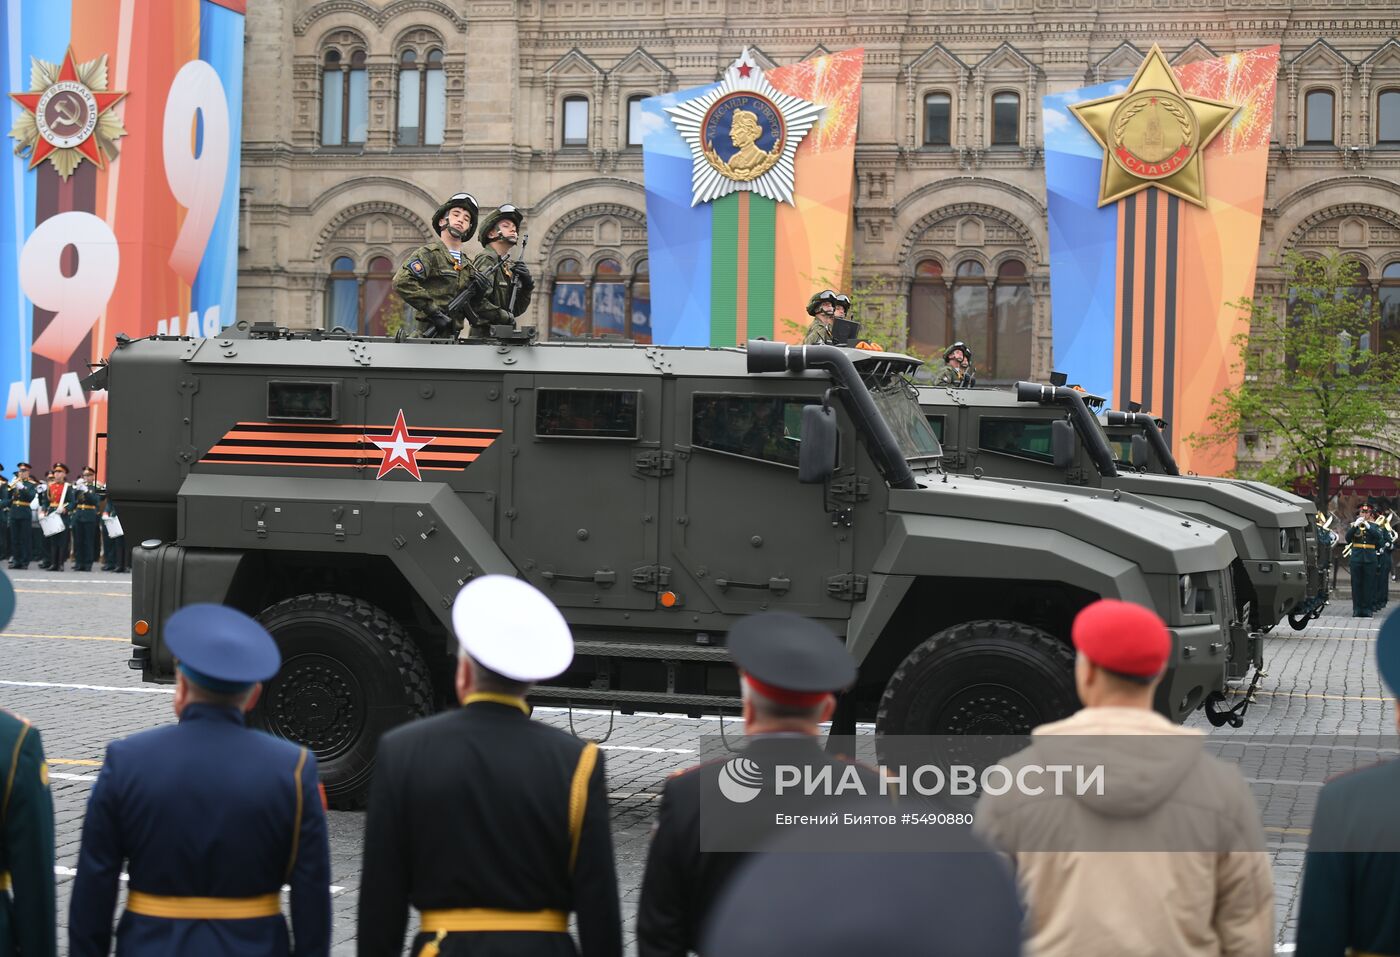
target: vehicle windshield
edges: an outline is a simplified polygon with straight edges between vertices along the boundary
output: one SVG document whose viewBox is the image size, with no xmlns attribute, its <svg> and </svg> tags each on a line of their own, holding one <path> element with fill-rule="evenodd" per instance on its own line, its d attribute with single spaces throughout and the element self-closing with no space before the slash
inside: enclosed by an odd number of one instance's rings
<svg viewBox="0 0 1400 957">
<path fill-rule="evenodd" d="M 906 460 L 910 461 L 939 459 L 944 455 L 941 446 L 918 403 L 916 389 L 900 375 L 890 375 L 877 380 L 867 379 L 867 386 L 876 405 L 887 422 Z"/>
</svg>

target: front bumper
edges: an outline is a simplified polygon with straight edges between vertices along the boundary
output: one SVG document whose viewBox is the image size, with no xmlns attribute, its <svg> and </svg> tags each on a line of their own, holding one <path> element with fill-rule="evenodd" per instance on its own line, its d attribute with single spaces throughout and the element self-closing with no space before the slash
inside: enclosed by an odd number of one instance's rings
<svg viewBox="0 0 1400 957">
<path fill-rule="evenodd" d="M 1227 651 L 1220 624 L 1169 627 L 1173 642 L 1172 657 L 1156 695 L 1155 705 L 1157 710 L 1179 724 L 1203 703 L 1210 691 L 1223 690 L 1225 684 Z"/>
</svg>

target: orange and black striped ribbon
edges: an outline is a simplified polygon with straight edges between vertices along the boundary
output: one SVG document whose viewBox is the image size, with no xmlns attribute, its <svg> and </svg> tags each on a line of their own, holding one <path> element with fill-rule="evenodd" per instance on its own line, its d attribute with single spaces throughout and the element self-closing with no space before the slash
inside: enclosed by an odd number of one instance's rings
<svg viewBox="0 0 1400 957">
<path fill-rule="evenodd" d="M 1169 429 L 1174 412 L 1177 383 L 1176 365 L 1180 358 L 1178 339 L 1179 246 L 1180 198 L 1151 187 L 1119 202 L 1118 293 L 1116 332 L 1118 357 L 1114 404 L 1125 410 L 1132 401 L 1142 402 L 1142 408 L 1166 419 Z"/>
</svg>

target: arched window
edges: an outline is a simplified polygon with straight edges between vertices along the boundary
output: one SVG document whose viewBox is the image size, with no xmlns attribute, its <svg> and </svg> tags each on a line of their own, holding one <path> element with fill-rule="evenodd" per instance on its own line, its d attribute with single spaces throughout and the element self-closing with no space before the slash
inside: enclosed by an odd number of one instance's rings
<svg viewBox="0 0 1400 957">
<path fill-rule="evenodd" d="M 589 135 L 589 100 L 582 96 L 568 96 L 563 101 L 562 146 L 587 146 Z"/>
<path fill-rule="evenodd" d="M 323 63 L 321 129 L 321 145 L 327 147 L 363 144 L 366 138 L 368 119 L 368 91 L 365 52 L 360 50 L 354 51 L 347 64 L 338 50 L 332 49 L 326 52 Z"/>
<path fill-rule="evenodd" d="M 999 92 L 993 95 L 992 104 L 993 109 L 991 146 L 1017 146 L 1020 142 L 1020 95 L 1013 92 Z"/>
<path fill-rule="evenodd" d="M 392 280 L 395 269 L 393 262 L 389 258 L 380 256 L 371 260 L 368 267 L 368 273 L 363 289 L 363 332 L 368 335 L 383 336 L 392 334 L 405 319 L 401 303 L 393 289 Z"/>
<path fill-rule="evenodd" d="M 354 261 L 349 257 L 342 256 L 335 259 L 332 264 L 326 299 L 326 323 L 328 330 L 339 326 L 354 331 L 358 325 L 358 306 L 359 290 Z"/>
<path fill-rule="evenodd" d="M 400 56 L 397 143 L 401 146 L 433 146 L 442 144 L 445 124 L 445 75 L 443 69 L 443 52 L 437 49 L 431 50 L 423 61 L 419 62 L 416 52 L 407 48 Z"/>
<path fill-rule="evenodd" d="M 951 96 L 946 93 L 929 93 L 924 98 L 924 125 L 923 142 L 924 146 L 943 147 L 951 145 Z"/>
<path fill-rule="evenodd" d="M 353 259 L 342 255 L 333 261 L 326 296 L 326 329 L 333 329 L 338 326 L 358 335 L 389 336 L 395 334 L 399 328 L 411 322 L 411 311 L 398 297 L 392 286 L 395 265 L 389 257 L 377 256 L 370 260 L 364 273 L 357 273 Z"/>
<path fill-rule="evenodd" d="M 1376 112 L 1377 122 L 1376 145 L 1400 146 L 1400 89 L 1387 89 L 1379 93 Z"/>
<path fill-rule="evenodd" d="M 596 336 L 609 335 L 626 335 L 627 316 L 626 301 L 627 287 L 623 280 L 621 263 L 614 259 L 602 259 L 597 265 L 594 272 L 591 301 L 592 311 L 592 334 Z"/>
<path fill-rule="evenodd" d="M 1334 143 L 1334 95 L 1330 90 L 1316 89 L 1308 92 L 1305 98 L 1305 115 L 1304 119 L 1305 145 L 1330 145 Z"/>
<path fill-rule="evenodd" d="M 649 269 L 646 260 L 640 260 L 629 277 L 618 259 L 604 258 L 598 262 L 591 275 L 585 276 L 577 259 L 565 258 L 555 266 L 551 299 L 550 333 L 552 338 L 580 338 L 610 335 L 630 338 L 640 342 L 651 342 Z"/>
<path fill-rule="evenodd" d="M 985 377 L 1006 380 L 1028 378 L 1030 374 L 1033 310 L 1033 303 L 1025 265 L 1019 260 L 1012 259 L 1006 261 L 999 267 L 994 292 L 995 321 L 993 326 L 991 354 Z"/>
<path fill-rule="evenodd" d="M 916 354 L 924 356 L 938 353 L 954 340 L 951 327 L 950 289 L 944 280 L 942 264 L 932 259 L 918 262 L 911 290 L 908 337 L 908 348 Z"/>
<path fill-rule="evenodd" d="M 1386 265 L 1382 271 L 1378 299 L 1378 326 L 1376 340 L 1377 352 L 1400 353 L 1400 261 Z"/>
<path fill-rule="evenodd" d="M 973 351 L 975 364 L 981 378 L 993 378 L 989 366 L 991 358 L 988 349 L 988 335 L 991 292 L 985 277 L 985 270 L 979 262 L 968 260 L 957 265 L 953 287 L 953 318 L 952 341 L 964 341 Z"/>
<path fill-rule="evenodd" d="M 557 263 L 551 302 L 550 333 L 552 338 L 578 338 L 589 335 L 587 285 L 580 271 L 579 260 L 568 258 Z"/>
<path fill-rule="evenodd" d="M 634 267 L 629 310 L 629 337 L 640 343 L 652 343 L 652 334 L 650 314 L 650 300 L 649 267 L 647 260 L 643 259 Z"/>
<path fill-rule="evenodd" d="M 646 98 L 645 93 L 628 96 L 627 104 L 628 108 L 627 125 L 627 145 L 635 147 L 642 146 L 645 132 L 642 103 Z"/>
</svg>

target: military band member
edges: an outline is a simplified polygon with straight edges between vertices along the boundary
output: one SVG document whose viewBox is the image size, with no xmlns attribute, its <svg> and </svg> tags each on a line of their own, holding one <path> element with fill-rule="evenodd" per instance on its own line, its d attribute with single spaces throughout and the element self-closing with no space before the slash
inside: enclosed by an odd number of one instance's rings
<svg viewBox="0 0 1400 957">
<path fill-rule="evenodd" d="M 111 500 L 110 491 L 104 486 L 104 499 L 102 512 L 104 541 L 103 556 L 103 570 L 121 573 L 129 572 L 130 556 L 124 531 L 121 536 L 112 536 L 108 534 L 106 519 L 119 517 L 116 504 Z"/>
<path fill-rule="evenodd" d="M 13 569 L 27 569 L 31 560 L 33 512 L 32 504 L 39 497 L 39 486 L 30 476 L 30 465 L 26 462 L 20 462 L 14 479 L 8 486 L 8 522 L 10 530 L 12 557 L 9 567 Z"/>
<path fill-rule="evenodd" d="M 56 514 L 63 520 L 63 530 L 53 535 L 46 535 L 46 542 L 49 571 L 63 572 L 70 552 L 70 532 L 73 515 L 77 504 L 75 487 L 67 481 L 69 472 L 65 463 L 55 463 L 52 472 L 52 481 L 48 484 L 41 502 L 42 515 Z"/>
<path fill-rule="evenodd" d="M 204 957 L 326 957 L 330 950 L 329 846 L 315 758 L 306 748 L 245 727 L 245 712 L 255 704 L 263 682 L 275 675 L 282 661 L 274 640 L 260 624 L 242 613 L 221 605 L 190 604 L 169 618 L 163 636 L 178 665 L 174 708 L 179 722 L 110 743 L 88 804 L 70 911 L 70 957 L 106 957 L 112 948 L 112 921 L 122 869 L 129 873 L 127 904 L 116 929 L 118 955 L 184 955 Z M 290 884 L 291 942 L 281 910 L 280 888 Z"/>
<path fill-rule="evenodd" d="M 474 312 L 489 288 L 491 282 L 475 269 L 464 244 L 475 232 L 478 209 L 475 199 L 469 193 L 456 193 L 434 211 L 432 223 L 438 238 L 416 249 L 394 275 L 394 287 L 399 296 L 416 310 L 420 336 L 427 338 L 456 338 L 463 329 L 465 322 L 470 322 L 474 330 L 483 323 Z M 465 290 L 470 290 L 466 306 L 449 316 L 448 307 Z"/>
<path fill-rule="evenodd" d="M 421 913 L 421 930 L 409 951 L 418 957 L 466 955 L 540 955 L 616 957 L 621 954 L 621 923 L 602 755 L 595 745 L 533 720 L 525 697 L 532 683 L 562 674 L 573 658 L 573 641 L 563 617 L 547 598 L 519 578 L 491 575 L 475 579 L 457 595 L 452 622 L 461 648 L 455 682 L 463 707 L 392 730 L 380 741 L 368 811 L 359 905 L 358 954 L 362 957 L 401 955 L 410 905 Z M 569 912 L 577 913 L 578 949 L 568 933 Z"/>
<path fill-rule="evenodd" d="M 75 571 L 90 572 L 97 555 L 99 536 L 99 513 L 106 491 L 96 480 L 95 470 L 90 466 L 85 466 L 74 488 L 75 505 L 72 515 L 72 528 Z"/>
<path fill-rule="evenodd" d="M 1397 539 L 1397 532 L 1393 524 L 1394 516 L 1389 499 L 1382 497 L 1371 501 L 1373 520 L 1381 534 L 1381 542 L 1376 551 L 1376 563 L 1373 573 L 1370 595 L 1373 615 L 1380 612 L 1389 601 L 1389 587 L 1393 552 Z"/>
<path fill-rule="evenodd" d="M 0 463 L 0 561 L 9 561 L 11 556 L 9 529 L 9 520 L 10 490 L 9 481 L 3 481 L 4 465 Z"/>
<path fill-rule="evenodd" d="M 1304 865 L 1298 919 L 1296 953 L 1301 957 L 1332 957 L 1400 954 L 1400 817 L 1394 812 L 1400 788 L 1400 760 L 1391 759 L 1337 776 L 1325 784 L 1319 794 Z M 1396 725 L 1400 730 L 1400 613 L 1392 613 L 1382 624 L 1376 640 L 1376 654 L 1382 682 L 1391 695 Z"/>
<path fill-rule="evenodd" d="M 944 353 L 944 365 L 935 378 L 934 386 L 944 386 L 954 388 L 970 388 L 975 382 L 975 375 L 972 350 L 961 340 L 949 346 Z"/>
<path fill-rule="evenodd" d="M 807 307 L 807 312 L 812 318 L 804 339 L 804 344 L 837 344 L 834 327 L 837 320 L 848 319 L 851 307 L 851 301 L 849 297 L 834 290 L 828 289 L 816 293 L 810 298 Z"/>
<path fill-rule="evenodd" d="M 0 708 L 0 957 L 53 957 L 56 953 L 53 804 L 40 732 L 25 719 Z"/>
<path fill-rule="evenodd" d="M 855 681 L 856 665 L 840 640 L 817 623 L 786 612 L 770 612 L 744 617 L 730 630 L 726 646 L 742 677 L 744 720 L 747 745 L 743 754 L 766 770 L 776 764 L 843 769 L 848 765 L 823 753 L 819 724 L 832 718 L 838 693 Z M 637 922 L 639 957 L 682 957 L 699 948 L 703 926 L 712 907 L 745 858 L 745 854 L 702 847 L 702 803 L 717 792 L 723 761 L 715 761 L 675 775 L 665 784 L 643 879 Z M 752 831 L 744 829 L 744 843 L 756 846 L 771 836 L 773 816 L 762 802 L 757 802 Z M 868 794 L 878 794 L 879 784 L 874 772 L 858 766 Z"/>
<path fill-rule="evenodd" d="M 512 250 L 518 244 L 523 215 L 514 205 L 504 204 L 483 220 L 480 233 L 480 242 L 486 250 L 474 259 L 476 269 L 491 280 L 492 284 L 477 312 L 486 325 L 497 324 L 514 325 L 517 317 L 523 314 L 529 305 L 534 287 L 534 281 L 525 263 L 509 258 Z"/>
<path fill-rule="evenodd" d="M 1359 506 L 1357 519 L 1348 527 L 1345 535 L 1346 549 L 1348 555 L 1354 617 L 1372 618 L 1373 602 L 1374 571 L 1377 559 L 1376 553 L 1384 538 L 1381 529 L 1374 523 L 1372 509 L 1368 503 Z"/>
</svg>

